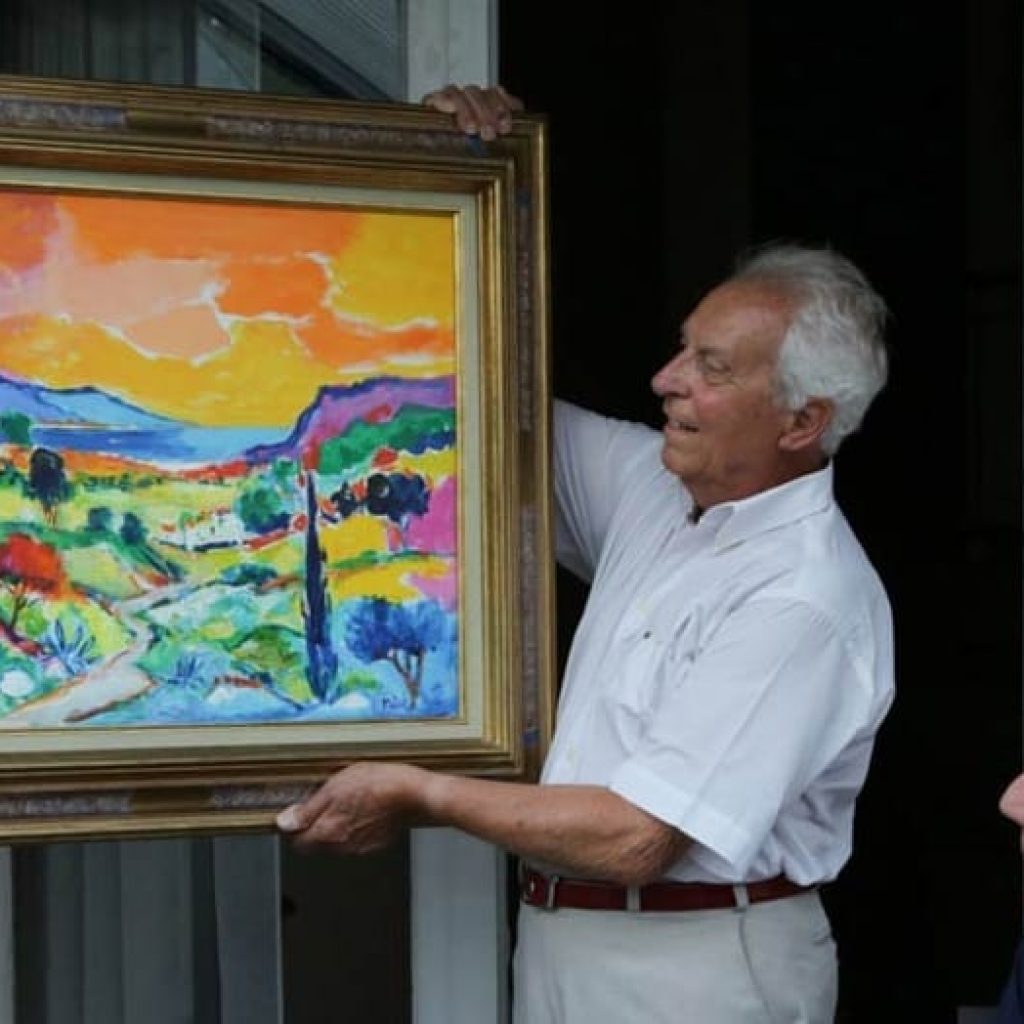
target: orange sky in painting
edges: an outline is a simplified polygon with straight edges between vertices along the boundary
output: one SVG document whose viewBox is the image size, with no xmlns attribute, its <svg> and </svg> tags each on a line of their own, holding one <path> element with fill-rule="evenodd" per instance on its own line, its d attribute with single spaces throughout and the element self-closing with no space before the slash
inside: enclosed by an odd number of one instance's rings
<svg viewBox="0 0 1024 1024">
<path fill-rule="evenodd" d="M 289 425 L 324 383 L 345 382 L 383 373 L 420 376 L 453 370 L 454 291 L 454 223 L 449 215 L 302 208 L 239 203 L 51 195 L 0 191 L 0 371 L 58 388 L 94 383 L 152 411 L 208 425 Z"/>
</svg>

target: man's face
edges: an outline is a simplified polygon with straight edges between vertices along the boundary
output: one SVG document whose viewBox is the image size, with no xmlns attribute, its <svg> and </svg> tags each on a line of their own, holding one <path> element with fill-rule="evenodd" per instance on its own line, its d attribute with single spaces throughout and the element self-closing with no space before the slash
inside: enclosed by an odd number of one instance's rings
<svg viewBox="0 0 1024 1024">
<path fill-rule="evenodd" d="M 775 368 L 780 346 L 794 309 L 791 300 L 761 282 L 729 282 L 708 293 L 682 325 L 680 350 L 652 379 L 653 390 L 661 398 L 666 420 L 662 460 L 667 469 L 683 481 L 701 510 L 724 501 L 741 499 L 784 481 L 778 443 L 793 414 L 782 408 L 776 397 Z"/>
<path fill-rule="evenodd" d="M 999 806 L 1002 813 L 1020 827 L 1022 831 L 1021 838 L 1022 852 L 1024 852 L 1024 773 L 1013 781 L 1002 795 Z"/>
</svg>

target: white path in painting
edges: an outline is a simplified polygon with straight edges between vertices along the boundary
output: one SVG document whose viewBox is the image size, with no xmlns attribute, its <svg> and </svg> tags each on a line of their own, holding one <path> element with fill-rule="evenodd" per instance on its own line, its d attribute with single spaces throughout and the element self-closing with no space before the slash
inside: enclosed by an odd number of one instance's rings
<svg viewBox="0 0 1024 1024">
<path fill-rule="evenodd" d="M 119 602 L 118 607 L 125 614 L 122 623 L 132 634 L 131 645 L 57 691 L 37 700 L 29 702 L 0 718 L 0 728 L 57 726 L 82 721 L 121 702 L 138 696 L 154 685 L 151 678 L 136 665 L 155 640 L 148 624 L 136 615 L 156 605 L 178 598 L 195 587 L 186 583 L 157 589 L 143 595 Z"/>
</svg>

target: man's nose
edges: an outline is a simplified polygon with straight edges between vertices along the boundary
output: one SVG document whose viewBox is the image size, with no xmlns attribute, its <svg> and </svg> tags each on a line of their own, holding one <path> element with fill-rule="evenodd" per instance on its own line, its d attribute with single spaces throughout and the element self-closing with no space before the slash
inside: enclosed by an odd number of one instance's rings
<svg viewBox="0 0 1024 1024">
<path fill-rule="evenodd" d="M 691 362 L 686 356 L 686 352 L 679 352 L 656 372 L 652 380 L 652 386 L 655 393 L 660 396 L 671 394 L 688 392 L 690 384 L 689 370 Z"/>
</svg>

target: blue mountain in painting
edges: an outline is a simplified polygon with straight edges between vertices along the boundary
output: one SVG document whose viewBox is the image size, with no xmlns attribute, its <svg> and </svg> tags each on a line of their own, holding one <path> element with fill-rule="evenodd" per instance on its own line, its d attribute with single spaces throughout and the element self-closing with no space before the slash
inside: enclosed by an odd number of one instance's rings
<svg viewBox="0 0 1024 1024">
<path fill-rule="evenodd" d="M 35 421 L 46 420 L 55 420 L 61 416 L 61 411 L 55 406 L 48 403 L 29 387 L 16 384 L 0 377 L 0 408 L 5 412 L 22 414 Z"/>
<path fill-rule="evenodd" d="M 35 422 L 49 426 L 64 424 L 77 424 L 126 429 L 161 429 L 180 425 L 175 420 L 153 414 L 91 386 L 62 389 L 50 388 L 0 375 L 0 409 L 25 415 Z"/>
</svg>

